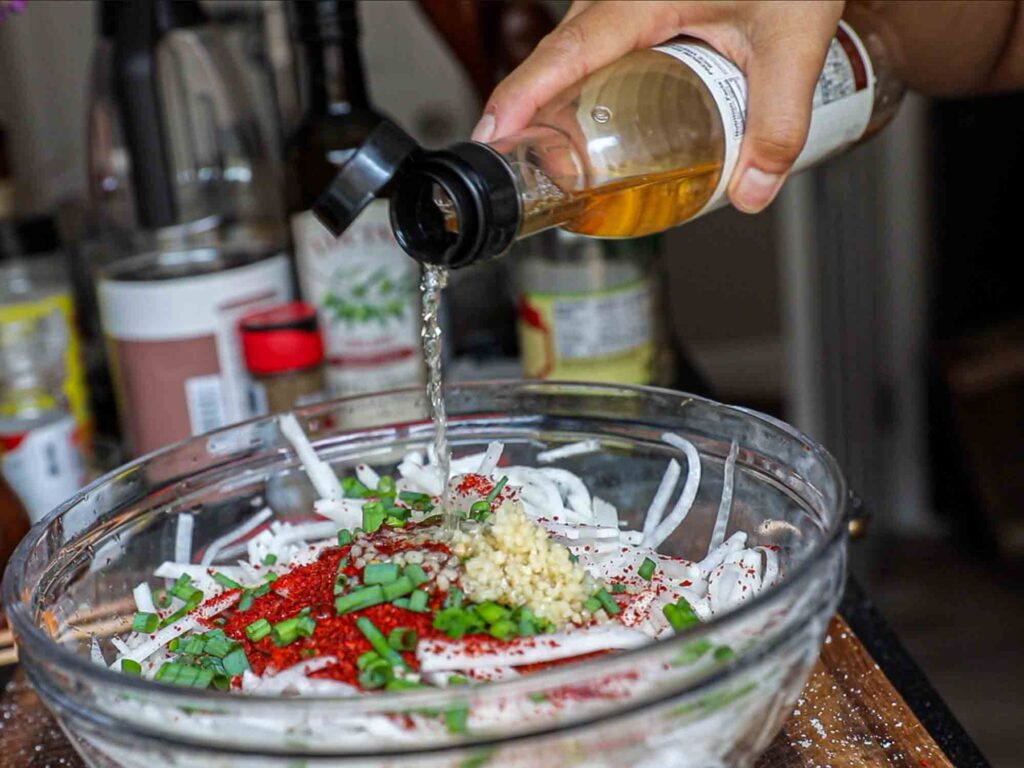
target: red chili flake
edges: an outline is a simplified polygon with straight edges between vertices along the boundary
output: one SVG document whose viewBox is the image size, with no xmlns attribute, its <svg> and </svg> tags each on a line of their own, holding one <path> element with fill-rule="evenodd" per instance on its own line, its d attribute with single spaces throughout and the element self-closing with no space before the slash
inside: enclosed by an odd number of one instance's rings
<svg viewBox="0 0 1024 768">
<path fill-rule="evenodd" d="M 444 636 L 432 627 L 432 613 L 413 613 L 387 603 L 341 617 L 335 614 L 333 588 L 339 562 L 347 554 L 349 547 L 325 549 L 314 563 L 297 567 L 274 582 L 274 591 L 256 599 L 249 611 L 231 611 L 223 628 L 227 635 L 243 644 L 254 673 L 261 675 L 268 671 L 279 671 L 309 659 L 308 651 L 313 650 L 314 656 L 334 656 L 338 660 L 336 664 L 314 673 L 310 677 L 329 678 L 356 685 L 358 673 L 355 663 L 360 654 L 370 650 L 370 645 L 355 623 L 358 616 L 367 616 L 386 635 L 399 626 L 413 628 L 421 638 Z M 249 641 L 244 628 L 262 617 L 272 624 L 294 616 L 307 606 L 318 623 L 312 637 L 301 639 L 285 647 L 277 647 L 270 636 L 256 643 Z M 403 655 L 413 670 L 417 667 L 415 655 L 409 651 Z M 350 564 L 344 571 L 352 576 L 360 571 Z M 439 603 L 443 596 L 437 595 L 431 603 Z"/>
<path fill-rule="evenodd" d="M 688 587 L 692 586 L 692 582 L 691 580 L 685 579 L 680 582 L 681 587 Z"/>
</svg>

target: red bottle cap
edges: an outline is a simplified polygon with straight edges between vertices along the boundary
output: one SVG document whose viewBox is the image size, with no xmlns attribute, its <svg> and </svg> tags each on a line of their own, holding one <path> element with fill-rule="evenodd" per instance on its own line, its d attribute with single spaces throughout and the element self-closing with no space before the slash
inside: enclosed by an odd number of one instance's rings
<svg viewBox="0 0 1024 768">
<path fill-rule="evenodd" d="M 291 302 L 248 314 L 239 320 L 239 329 L 245 361 L 250 372 L 257 375 L 267 375 L 308 368 L 321 364 L 324 359 L 324 346 L 319 327 L 316 308 L 309 304 L 301 302 Z"/>
</svg>

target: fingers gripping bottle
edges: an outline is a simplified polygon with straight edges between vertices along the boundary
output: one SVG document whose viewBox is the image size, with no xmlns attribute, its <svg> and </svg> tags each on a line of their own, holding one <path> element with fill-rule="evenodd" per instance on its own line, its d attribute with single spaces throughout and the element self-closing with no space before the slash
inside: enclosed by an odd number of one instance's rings
<svg viewBox="0 0 1024 768">
<path fill-rule="evenodd" d="M 326 226 L 338 235 L 383 186 L 391 184 L 391 223 L 400 245 L 417 260 L 456 268 L 503 254 L 513 241 L 555 226 L 589 236 L 614 238 L 633 237 L 664 231 L 725 204 L 725 191 L 737 159 L 746 119 L 746 79 L 738 67 L 711 47 L 694 39 L 680 38 L 648 50 L 636 51 L 597 71 L 555 98 L 524 130 L 486 145 L 466 141 L 438 151 L 424 150 L 392 124 L 382 124 L 346 164 L 313 209 Z M 905 88 L 894 73 L 891 42 L 877 20 L 867 15 L 854 26 L 842 21 L 831 43 L 814 94 L 809 136 L 794 169 L 804 169 L 870 136 L 894 117 Z"/>
</svg>

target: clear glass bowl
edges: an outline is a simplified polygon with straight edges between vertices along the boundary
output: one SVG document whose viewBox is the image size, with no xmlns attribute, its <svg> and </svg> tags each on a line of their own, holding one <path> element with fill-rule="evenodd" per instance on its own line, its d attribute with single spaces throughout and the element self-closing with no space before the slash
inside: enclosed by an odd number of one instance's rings
<svg viewBox="0 0 1024 768">
<path fill-rule="evenodd" d="M 822 448 L 779 420 L 664 389 L 557 383 L 499 382 L 450 387 L 447 392 L 453 450 L 459 456 L 501 439 L 512 462 L 527 465 L 545 447 L 588 438 L 600 440 L 602 451 L 559 462 L 584 477 L 593 493 L 615 504 L 631 528 L 639 528 L 669 458 L 680 453 L 660 439 L 669 430 L 692 440 L 701 455 L 703 479 L 689 519 L 663 547 L 669 553 L 697 559 L 704 555 L 721 495 L 724 460 L 734 439 L 740 446 L 730 530 L 746 530 L 754 543 L 778 545 L 785 579 L 740 608 L 673 639 L 500 683 L 355 697 L 282 698 L 187 690 L 122 675 L 91 662 L 88 629 L 102 615 L 100 635 L 131 620 L 131 588 L 151 576 L 156 563 L 173 558 L 177 512 L 195 514 L 194 561 L 212 540 L 268 503 L 279 520 L 310 519 L 314 493 L 273 418 L 252 421 L 170 446 L 101 478 L 42 521 L 21 544 L 6 571 L 3 595 L 28 677 L 85 758 L 92 766 L 532 766 L 750 766 L 777 733 L 810 672 L 845 579 L 846 490 L 836 463 Z M 296 413 L 322 455 L 342 474 L 361 461 L 389 471 L 409 447 L 422 447 L 432 436 L 425 393 L 417 389 L 343 399 Z M 433 713 L 458 704 L 470 706 L 470 732 L 452 735 L 440 724 L 412 734 L 400 725 L 403 714 L 438 722 Z M 394 728 L 353 739 L 352 729 L 376 712 L 395 714 Z M 590 684 L 619 677 L 637 682 L 619 697 L 588 696 Z M 703 640 L 735 649 L 731 658 L 692 657 Z M 475 713 L 506 712 L 499 726 L 474 726 Z M 542 695 L 563 704 L 545 709 L 534 705 Z M 108 662 L 115 656 L 107 638 L 98 644 Z"/>
</svg>

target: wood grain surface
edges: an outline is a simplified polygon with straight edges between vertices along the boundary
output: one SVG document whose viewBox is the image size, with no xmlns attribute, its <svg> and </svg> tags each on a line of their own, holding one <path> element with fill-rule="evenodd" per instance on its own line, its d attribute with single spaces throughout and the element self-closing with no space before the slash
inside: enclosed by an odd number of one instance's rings
<svg viewBox="0 0 1024 768">
<path fill-rule="evenodd" d="M 954 768 L 841 617 L 834 618 L 820 658 L 790 718 L 756 768 L 872 768 L 887 766 L 902 768 Z M 0 763 L 6 768 L 85 768 L 19 670 L 0 701 Z"/>
</svg>

